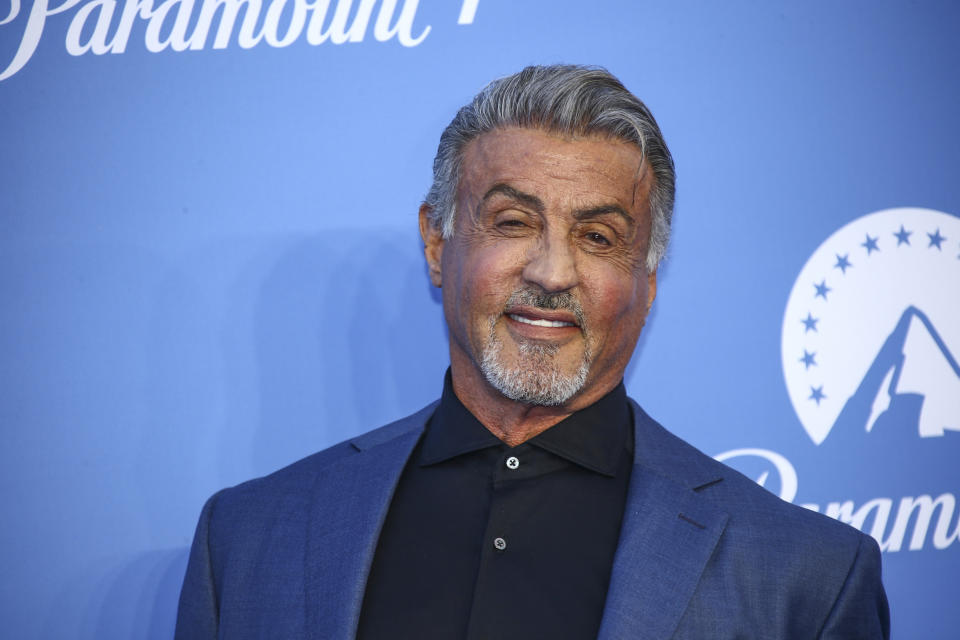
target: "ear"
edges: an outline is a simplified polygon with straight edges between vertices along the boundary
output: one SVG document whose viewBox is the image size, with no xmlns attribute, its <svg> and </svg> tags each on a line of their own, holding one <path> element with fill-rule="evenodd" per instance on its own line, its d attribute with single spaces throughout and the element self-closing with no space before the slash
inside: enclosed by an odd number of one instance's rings
<svg viewBox="0 0 960 640">
<path fill-rule="evenodd" d="M 419 211 L 419 226 L 422 239 L 424 243 L 424 252 L 429 271 L 430 280 L 435 287 L 442 287 L 442 271 L 441 266 L 444 241 L 441 229 L 434 226 L 430 219 L 432 208 L 426 204 L 421 204 Z"/>
<path fill-rule="evenodd" d="M 647 313 L 650 309 L 656 296 L 657 280 L 657 272 L 654 270 L 648 274 L 648 294 Z"/>
</svg>

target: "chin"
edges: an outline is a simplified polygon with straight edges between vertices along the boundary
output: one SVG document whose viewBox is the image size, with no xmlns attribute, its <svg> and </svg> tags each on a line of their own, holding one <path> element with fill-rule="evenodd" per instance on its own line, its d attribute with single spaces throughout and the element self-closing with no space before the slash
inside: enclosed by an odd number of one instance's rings
<svg viewBox="0 0 960 640">
<path fill-rule="evenodd" d="M 511 359 L 506 355 L 503 342 L 497 336 L 491 336 L 484 347 L 480 361 L 481 371 L 488 382 L 502 394 L 512 400 L 527 404 L 545 406 L 557 406 L 565 404 L 583 388 L 588 376 L 591 358 L 588 350 L 584 350 L 578 362 L 572 364 L 565 362 L 558 345 L 526 342 L 516 344 L 516 352 Z"/>
</svg>

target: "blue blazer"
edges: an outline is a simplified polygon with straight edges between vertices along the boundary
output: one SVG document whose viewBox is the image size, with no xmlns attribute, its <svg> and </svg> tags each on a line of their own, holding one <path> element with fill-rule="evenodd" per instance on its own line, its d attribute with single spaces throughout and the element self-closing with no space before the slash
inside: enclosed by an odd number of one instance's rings
<svg viewBox="0 0 960 640">
<path fill-rule="evenodd" d="M 874 540 L 849 526 L 785 502 L 669 433 L 633 403 L 636 454 L 623 522 L 599 635 L 603 639 L 843 638 L 888 638 L 889 614 L 880 576 L 880 551 Z M 431 405 L 413 415 L 316 454 L 268 476 L 217 493 L 204 506 L 195 535 L 179 605 L 176 638 L 182 640 L 223 638 L 334 639 L 354 637 L 376 542 L 398 479 L 435 406 Z"/>
</svg>

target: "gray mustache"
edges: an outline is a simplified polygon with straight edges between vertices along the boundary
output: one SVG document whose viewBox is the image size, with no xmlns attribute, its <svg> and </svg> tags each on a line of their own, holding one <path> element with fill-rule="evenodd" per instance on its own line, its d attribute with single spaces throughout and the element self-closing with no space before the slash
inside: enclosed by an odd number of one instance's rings
<svg viewBox="0 0 960 640">
<path fill-rule="evenodd" d="M 514 292 L 507 301 L 507 306 L 518 305 L 529 306 L 549 310 L 567 310 L 574 314 L 580 327 L 584 328 L 584 319 L 582 307 L 577 299 L 569 292 L 551 293 L 530 289 L 521 289 Z"/>
</svg>

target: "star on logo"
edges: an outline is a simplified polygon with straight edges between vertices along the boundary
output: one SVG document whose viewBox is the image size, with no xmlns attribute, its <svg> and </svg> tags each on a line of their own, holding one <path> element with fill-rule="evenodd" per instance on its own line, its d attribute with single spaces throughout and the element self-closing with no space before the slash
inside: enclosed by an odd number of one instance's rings
<svg viewBox="0 0 960 640">
<path fill-rule="evenodd" d="M 815 400 L 818 406 L 819 406 L 821 400 L 826 397 L 823 391 L 823 385 L 817 387 L 811 386 L 811 394 L 808 399 Z"/>
<path fill-rule="evenodd" d="M 897 246 L 904 244 L 910 245 L 909 237 L 913 232 L 905 230 L 903 225 L 901 224 L 899 232 L 894 232 L 893 234 L 897 239 Z"/>
<path fill-rule="evenodd" d="M 859 245 L 867 249 L 868 256 L 874 251 L 879 251 L 879 248 L 877 242 L 880 237 L 872 238 L 867 233 L 865 242 Z"/>
<path fill-rule="evenodd" d="M 852 266 L 848 258 L 849 254 L 841 256 L 837 253 L 837 263 L 833 266 L 836 268 L 840 268 L 843 274 L 845 274 L 847 268 Z"/>
<path fill-rule="evenodd" d="M 817 366 L 815 359 L 816 352 L 807 352 L 804 348 L 804 355 L 798 360 L 804 364 L 806 369 L 810 369 L 810 366 Z"/>
<path fill-rule="evenodd" d="M 948 238 L 941 235 L 938 227 L 934 233 L 927 233 L 929 239 L 929 243 L 928 248 L 936 246 L 937 250 L 941 250 L 941 243 Z"/>
<path fill-rule="evenodd" d="M 814 284 L 816 290 L 815 297 L 822 297 L 825 301 L 827 298 L 827 293 L 832 290 L 832 289 L 827 286 L 824 279 L 820 284 Z"/>
<path fill-rule="evenodd" d="M 812 314 L 808 312 L 807 318 L 800 320 L 805 326 L 804 334 L 812 330 L 817 333 L 817 324 L 820 319 L 812 317 Z"/>
</svg>

